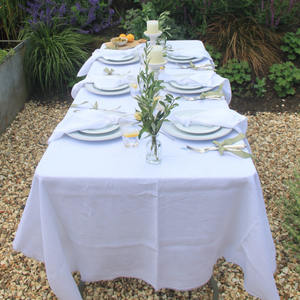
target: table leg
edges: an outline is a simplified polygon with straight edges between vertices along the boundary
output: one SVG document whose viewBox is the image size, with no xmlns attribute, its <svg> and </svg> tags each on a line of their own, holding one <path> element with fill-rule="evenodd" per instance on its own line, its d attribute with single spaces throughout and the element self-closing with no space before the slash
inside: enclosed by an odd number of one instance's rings
<svg viewBox="0 0 300 300">
<path fill-rule="evenodd" d="M 78 283 L 78 288 L 82 298 L 83 300 L 83 292 L 85 283 L 84 282 L 80 280 L 79 285 Z"/>
<path fill-rule="evenodd" d="M 212 285 L 213 293 L 213 300 L 218 300 L 219 298 L 219 290 L 217 284 L 218 283 L 214 280 L 213 276 L 211 276 L 210 281 L 211 287 Z"/>
</svg>

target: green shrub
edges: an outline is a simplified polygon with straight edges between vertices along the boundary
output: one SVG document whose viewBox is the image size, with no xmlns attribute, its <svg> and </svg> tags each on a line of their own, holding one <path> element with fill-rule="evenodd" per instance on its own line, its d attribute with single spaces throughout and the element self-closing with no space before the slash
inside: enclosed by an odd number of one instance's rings
<svg viewBox="0 0 300 300">
<path fill-rule="evenodd" d="M 284 223 L 283 225 L 286 230 L 291 238 L 291 240 L 288 244 L 297 254 L 300 260 L 300 173 L 295 171 L 295 180 L 288 182 L 289 187 L 290 197 L 288 198 L 283 198 L 279 201 L 284 205 Z"/>
<path fill-rule="evenodd" d="M 246 61 L 243 61 L 239 62 L 235 59 L 228 61 L 227 65 L 221 67 L 217 69 L 217 73 L 221 76 L 226 78 L 230 80 L 231 86 L 232 91 L 238 96 L 240 91 L 241 92 L 243 88 L 246 88 L 248 84 L 251 80 L 251 74 L 250 76 L 251 69 Z"/>
<path fill-rule="evenodd" d="M 222 59 L 222 54 L 216 50 L 216 49 L 213 45 L 207 44 L 205 44 L 205 48 L 209 53 L 213 60 L 216 66 L 218 66 L 220 62 L 221 57 Z"/>
<path fill-rule="evenodd" d="M 281 50 L 288 53 L 287 57 L 291 60 L 295 60 L 298 54 L 299 57 L 300 53 L 300 29 L 299 27 L 296 33 L 289 32 L 285 34 L 283 38 L 285 45 L 283 45 L 281 46 Z"/>
<path fill-rule="evenodd" d="M 274 82 L 274 88 L 276 91 L 279 97 L 285 97 L 287 94 L 292 95 L 296 93 L 294 86 L 295 85 L 300 83 L 300 69 L 297 69 L 292 62 L 287 62 L 285 63 L 279 64 L 275 64 L 270 68 L 270 72 L 269 79 L 273 80 Z"/>
<path fill-rule="evenodd" d="M 11 48 L 10 50 L 4 49 L 0 49 L 0 63 L 1 65 L 3 61 L 6 57 L 11 56 L 15 53 L 14 52 Z"/>
<path fill-rule="evenodd" d="M 64 24 L 60 18 L 55 17 L 50 21 L 46 23 L 38 22 L 34 27 L 28 26 L 24 38 L 28 38 L 30 43 L 30 47 L 27 47 L 25 55 L 25 67 L 27 78 L 35 87 L 41 87 L 44 94 L 54 89 L 58 89 L 62 90 L 67 78 L 74 78 L 79 69 L 88 58 L 89 54 L 83 45 L 91 41 L 90 36 L 77 33 L 75 29 L 71 28 Z"/>
<path fill-rule="evenodd" d="M 254 87 L 256 90 L 256 92 L 257 96 L 262 97 L 264 96 L 264 94 L 266 91 L 265 87 L 266 83 L 266 78 L 259 79 L 257 76 L 256 80 L 257 82 L 254 86 Z"/>
<path fill-rule="evenodd" d="M 186 29 L 182 27 L 177 25 L 173 19 L 169 17 L 169 12 L 165 11 L 158 15 L 156 12 L 152 3 L 148 2 L 147 4 L 142 4 L 142 9 L 132 9 L 127 11 L 125 24 L 122 26 L 128 33 L 132 33 L 136 39 L 145 38 L 143 32 L 145 32 L 147 28 L 147 20 L 159 20 L 159 30 L 163 31 L 163 35 L 168 37 L 173 40 L 180 39 L 184 39 L 184 34 L 185 36 Z"/>
<path fill-rule="evenodd" d="M 175 0 L 171 1 L 151 0 L 157 12 L 166 11 L 170 11 L 171 17 L 175 19 L 176 24 L 180 25 L 184 25 L 189 28 L 189 32 L 199 32 L 205 35 L 207 26 L 215 20 L 216 15 L 222 15 L 233 14 L 237 16 L 250 17 L 254 18 L 260 26 L 274 30 L 283 26 L 284 29 L 293 27 L 298 22 L 299 16 L 300 1 L 296 0 L 270 0 L 266 1 L 262 0 L 189 0 Z"/>
</svg>

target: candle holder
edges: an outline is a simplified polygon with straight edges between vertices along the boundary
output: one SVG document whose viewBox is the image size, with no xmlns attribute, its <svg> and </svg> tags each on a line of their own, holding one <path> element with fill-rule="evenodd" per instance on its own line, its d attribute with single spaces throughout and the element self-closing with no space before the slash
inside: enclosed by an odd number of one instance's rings
<svg viewBox="0 0 300 300">
<path fill-rule="evenodd" d="M 149 33 L 146 31 L 144 32 L 145 36 L 146 36 L 150 38 L 150 45 L 156 45 L 156 41 L 157 37 L 159 37 L 162 33 L 162 31 L 158 31 L 158 33 L 154 33 L 154 34 Z"/>
<path fill-rule="evenodd" d="M 149 63 L 149 67 L 154 71 L 154 74 L 155 80 L 158 80 L 158 76 L 160 73 L 160 68 L 167 64 L 168 61 L 165 59 L 163 59 L 163 62 L 159 63 Z"/>
</svg>

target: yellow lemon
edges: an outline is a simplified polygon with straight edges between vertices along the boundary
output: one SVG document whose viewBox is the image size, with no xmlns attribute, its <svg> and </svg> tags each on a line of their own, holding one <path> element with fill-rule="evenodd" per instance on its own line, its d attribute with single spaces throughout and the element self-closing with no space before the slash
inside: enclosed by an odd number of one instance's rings
<svg viewBox="0 0 300 300">
<path fill-rule="evenodd" d="M 128 42 L 133 42 L 135 38 L 133 34 L 129 34 L 126 36 L 128 40 Z"/>
<path fill-rule="evenodd" d="M 130 87 L 136 89 L 137 89 L 138 85 L 137 84 L 132 82 L 132 83 L 129 84 Z"/>
<path fill-rule="evenodd" d="M 130 138 L 133 137 L 137 137 L 139 135 L 139 131 L 134 131 L 130 132 L 126 132 L 122 134 L 124 135 L 122 136 Z"/>
</svg>

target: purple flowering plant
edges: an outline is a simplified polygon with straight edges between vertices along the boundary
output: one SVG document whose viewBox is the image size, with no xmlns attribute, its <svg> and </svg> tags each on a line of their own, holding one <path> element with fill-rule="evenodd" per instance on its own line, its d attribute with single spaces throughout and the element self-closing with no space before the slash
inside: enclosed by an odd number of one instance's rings
<svg viewBox="0 0 300 300">
<path fill-rule="evenodd" d="M 39 22 L 48 23 L 56 16 L 62 19 L 66 23 L 74 27 L 78 28 L 80 33 L 96 33 L 110 26 L 119 24 L 121 21 L 121 17 L 118 21 L 113 21 L 114 11 L 111 7 L 113 0 L 103 1 L 105 0 L 35 0 L 27 2 L 27 8 L 20 6 L 29 14 L 29 23 L 34 27 Z"/>
</svg>

